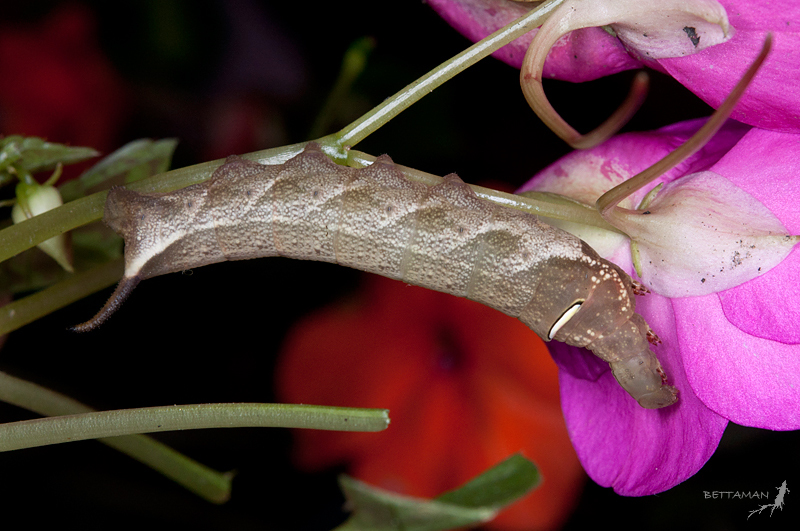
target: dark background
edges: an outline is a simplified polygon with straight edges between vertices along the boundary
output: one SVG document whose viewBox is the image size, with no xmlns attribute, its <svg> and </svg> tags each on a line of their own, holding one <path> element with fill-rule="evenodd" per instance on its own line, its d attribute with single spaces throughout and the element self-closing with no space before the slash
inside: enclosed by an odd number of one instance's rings
<svg viewBox="0 0 800 531">
<path fill-rule="evenodd" d="M 377 45 L 336 126 L 341 126 L 469 44 L 422 2 L 142 2 L 81 2 L 95 17 L 100 45 L 125 84 L 125 114 L 109 143 L 114 147 L 138 137 L 179 137 L 174 168 L 226 155 L 222 150 L 247 151 L 303 140 L 335 80 L 345 48 L 360 36 L 374 36 Z M 272 259 L 212 265 L 185 275 L 168 275 L 143 282 L 123 309 L 98 331 L 78 337 L 65 329 L 93 315 L 111 291 L 97 294 L 11 334 L 0 354 L 2 370 L 61 391 L 101 410 L 182 403 L 272 401 L 272 366 L 286 329 L 298 318 L 357 287 L 360 273 L 325 264 Z M 285 430 L 237 429 L 159 434 L 155 437 L 217 470 L 238 470 L 231 501 L 221 507 L 208 504 L 136 462 L 96 442 L 89 441 L 0 454 L 0 505 L 6 518 L 19 515 L 32 527 L 75 525 L 124 529 L 155 523 L 202 529 L 330 529 L 343 518 L 334 471 L 310 476 L 294 470 L 289 462 L 290 434 Z M 518 90 L 518 71 L 490 58 L 447 83 L 357 147 L 371 154 L 390 153 L 396 162 L 438 174 L 457 172 L 468 182 L 501 181 L 514 189 L 569 149 L 538 122 Z M 730 426 L 716 454 L 695 477 L 663 494 L 642 498 L 624 498 L 589 481 L 568 530 L 606 523 L 625 529 L 698 529 L 783 528 L 800 521 L 800 505 L 791 491 L 799 478 L 798 435 Z M 584 132 L 601 122 L 624 99 L 632 74 L 626 73 L 582 85 L 547 81 L 546 93 L 568 122 Z M 671 79 L 655 74 L 650 96 L 627 130 L 651 129 L 684 119 L 709 115 L 709 108 Z M 755 501 L 704 499 L 703 491 L 771 491 L 786 479 L 790 490 L 783 512 L 746 518 Z M 257 117 L 256 133 L 232 139 L 217 131 L 222 100 Z M 8 7 L 2 16 L 3 27 L 33 25 L 64 3 L 36 2 Z M 0 404 L 0 420 L 7 422 L 32 417 L 27 411 Z"/>
</svg>

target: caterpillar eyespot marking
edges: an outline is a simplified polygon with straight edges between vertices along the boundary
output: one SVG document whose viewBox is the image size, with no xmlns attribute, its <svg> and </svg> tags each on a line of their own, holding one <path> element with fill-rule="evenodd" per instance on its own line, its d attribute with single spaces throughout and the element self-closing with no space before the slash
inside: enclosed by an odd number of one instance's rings
<svg viewBox="0 0 800 531">
<path fill-rule="evenodd" d="M 553 325 L 548 333 L 548 340 L 552 340 L 558 332 L 580 309 L 584 301 L 582 300 L 577 301 L 564 312 Z"/>
</svg>

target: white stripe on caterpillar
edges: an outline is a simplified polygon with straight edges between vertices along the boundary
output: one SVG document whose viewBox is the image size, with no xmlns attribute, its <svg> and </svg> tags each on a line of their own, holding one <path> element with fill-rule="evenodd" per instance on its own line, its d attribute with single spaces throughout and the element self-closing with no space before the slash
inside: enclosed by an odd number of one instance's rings
<svg viewBox="0 0 800 531">
<path fill-rule="evenodd" d="M 266 166 L 231 156 L 208 181 L 166 194 L 143 194 L 118 188 L 109 191 L 104 220 L 125 239 L 125 274 L 115 293 L 93 319 L 74 328 L 77 332 L 93 329 L 108 318 L 141 279 L 222 261 L 274 256 L 332 262 L 478 301 L 519 319 L 545 340 L 553 339 L 589 349 L 609 363 L 618 382 L 645 408 L 667 407 L 678 399 L 675 387 L 668 386 L 658 359 L 648 346 L 649 327 L 635 311 L 635 283 L 620 268 L 598 256 L 587 244 L 567 233 L 540 222 L 535 216 L 480 200 L 456 174 L 447 175 L 442 183 L 433 187 L 408 181 L 387 155 L 378 158 L 373 165 L 359 170 L 336 165 L 313 143 L 302 153 L 282 165 Z"/>
</svg>

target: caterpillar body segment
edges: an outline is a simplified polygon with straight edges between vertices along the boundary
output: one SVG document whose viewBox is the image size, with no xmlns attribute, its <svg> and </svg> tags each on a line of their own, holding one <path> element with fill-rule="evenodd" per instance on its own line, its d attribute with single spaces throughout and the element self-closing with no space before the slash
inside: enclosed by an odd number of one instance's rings
<svg viewBox="0 0 800 531">
<path fill-rule="evenodd" d="M 546 341 L 551 339 L 586 348 L 609 363 L 616 380 L 645 408 L 667 407 L 678 399 L 675 388 L 665 384 L 666 377 L 648 343 L 649 327 L 635 311 L 636 284 L 620 268 L 598 256 L 585 242 L 563 231 L 540 222 L 535 216 L 483 201 L 453 173 L 433 188 L 407 180 L 387 155 L 366 168 L 356 169 L 336 165 L 313 143 L 305 151 L 282 165 L 266 166 L 231 156 L 208 181 L 166 194 L 142 194 L 119 188 L 109 191 L 104 220 L 125 239 L 125 274 L 115 293 L 95 318 L 74 328 L 80 332 L 92 329 L 107 319 L 140 280 L 221 261 L 276 256 L 335 263 L 474 300 L 518 318 Z"/>
</svg>

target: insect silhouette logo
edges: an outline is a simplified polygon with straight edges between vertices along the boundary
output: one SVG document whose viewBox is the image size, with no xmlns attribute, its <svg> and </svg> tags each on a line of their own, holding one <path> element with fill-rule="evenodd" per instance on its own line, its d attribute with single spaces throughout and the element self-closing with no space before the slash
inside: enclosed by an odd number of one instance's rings
<svg viewBox="0 0 800 531">
<path fill-rule="evenodd" d="M 770 517 L 776 508 L 782 510 L 784 505 L 785 495 L 790 492 L 787 486 L 787 482 L 784 480 L 780 487 L 777 487 L 778 493 L 773 503 L 769 504 L 762 505 L 758 508 L 750 512 L 747 518 L 748 520 L 753 514 L 762 512 L 766 509 L 770 508 Z"/>
</svg>

